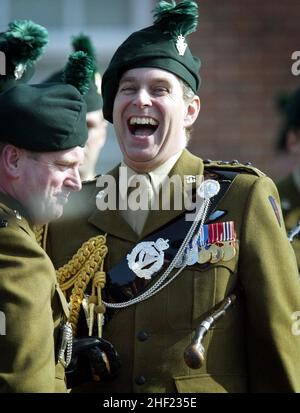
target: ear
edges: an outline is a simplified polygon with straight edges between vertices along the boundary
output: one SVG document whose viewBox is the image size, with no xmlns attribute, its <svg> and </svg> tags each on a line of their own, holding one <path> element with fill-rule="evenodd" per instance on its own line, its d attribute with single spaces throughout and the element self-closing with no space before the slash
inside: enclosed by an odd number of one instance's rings
<svg viewBox="0 0 300 413">
<path fill-rule="evenodd" d="M 197 118 L 200 111 L 201 105 L 201 104 L 199 96 L 195 95 L 192 99 L 191 102 L 188 103 L 186 110 L 186 114 L 184 120 L 184 124 L 185 128 L 187 128 L 193 125 Z"/>
<path fill-rule="evenodd" d="M 300 132 L 299 130 L 295 131 L 294 130 L 290 130 L 287 134 L 286 146 L 288 151 L 291 155 L 295 155 L 299 156 L 300 154 Z"/>
<path fill-rule="evenodd" d="M 21 174 L 21 159 L 23 155 L 24 152 L 25 151 L 12 145 L 8 143 L 3 149 L 2 151 L 1 158 L 2 165 L 7 174 L 12 178 L 18 178 Z"/>
</svg>

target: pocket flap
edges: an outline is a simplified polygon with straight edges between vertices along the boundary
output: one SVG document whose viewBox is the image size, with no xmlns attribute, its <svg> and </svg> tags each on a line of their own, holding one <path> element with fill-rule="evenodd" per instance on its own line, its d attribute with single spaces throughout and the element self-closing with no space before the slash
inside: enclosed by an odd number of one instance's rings
<svg viewBox="0 0 300 413">
<path fill-rule="evenodd" d="M 177 390 L 180 393 L 242 393 L 247 392 L 246 377 L 237 374 L 235 375 L 232 374 L 228 375 L 220 375 L 198 374 L 200 375 L 187 376 L 183 376 L 175 377 L 174 379 Z"/>
</svg>

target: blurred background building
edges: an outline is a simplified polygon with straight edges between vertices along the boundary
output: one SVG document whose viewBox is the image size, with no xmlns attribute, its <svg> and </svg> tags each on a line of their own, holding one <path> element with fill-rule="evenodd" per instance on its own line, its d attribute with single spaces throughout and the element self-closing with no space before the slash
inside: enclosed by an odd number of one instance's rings
<svg viewBox="0 0 300 413">
<path fill-rule="evenodd" d="M 200 91 L 202 109 L 194 129 L 194 134 L 190 147 L 194 153 L 204 158 L 230 160 L 237 159 L 244 163 L 250 161 L 276 179 L 293 168 L 291 161 L 276 152 L 275 145 L 281 122 L 280 115 L 276 108 L 276 98 L 281 91 L 291 91 L 300 85 L 300 76 L 293 75 L 291 69 L 293 63 L 292 56 L 294 51 L 300 50 L 300 0 L 198 0 L 200 14 L 198 31 L 190 36 L 191 50 L 202 59 L 202 85 Z M 14 19 L 30 19 L 45 26 L 49 31 L 49 44 L 42 60 L 38 63 L 33 83 L 44 79 L 51 73 L 61 67 L 71 49 L 70 44 L 70 37 L 82 32 L 91 36 L 97 52 L 100 69 L 104 70 L 116 48 L 133 31 L 151 24 L 155 0 L 0 0 L 0 30 L 6 30 L 8 22 Z M 119 160 L 121 156 L 111 127 L 108 138 L 98 163 L 98 171 L 103 172 L 107 170 Z"/>
</svg>

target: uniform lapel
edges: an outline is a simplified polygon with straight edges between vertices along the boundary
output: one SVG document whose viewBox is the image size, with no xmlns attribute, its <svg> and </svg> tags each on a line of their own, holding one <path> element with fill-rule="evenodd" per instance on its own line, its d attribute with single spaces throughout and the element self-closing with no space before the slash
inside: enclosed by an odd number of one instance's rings
<svg viewBox="0 0 300 413">
<path fill-rule="evenodd" d="M 88 222 L 90 223 L 102 231 L 113 235 L 117 237 L 121 238 L 135 242 L 138 240 L 138 236 L 122 216 L 118 210 L 110 210 L 100 211 L 97 209 L 89 216 Z M 107 174 L 111 176 L 115 179 L 117 191 L 117 196 L 118 198 L 119 176 L 119 169 L 120 165 L 119 165 Z M 94 199 L 96 203 L 96 194 L 102 189 L 98 187 L 94 194 Z"/>
</svg>

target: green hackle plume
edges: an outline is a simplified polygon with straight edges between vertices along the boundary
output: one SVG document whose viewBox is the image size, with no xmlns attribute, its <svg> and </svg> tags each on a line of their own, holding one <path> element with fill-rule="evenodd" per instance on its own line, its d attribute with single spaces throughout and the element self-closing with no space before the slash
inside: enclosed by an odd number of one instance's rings
<svg viewBox="0 0 300 413">
<path fill-rule="evenodd" d="M 44 47 L 48 44 L 48 31 L 44 27 L 29 20 L 16 20 L 8 24 L 9 29 L 4 35 L 10 46 L 11 56 L 11 60 L 14 65 L 22 64 L 32 66 L 43 52 Z"/>
<path fill-rule="evenodd" d="M 86 53 L 90 56 L 94 58 L 96 61 L 96 55 L 95 50 L 91 41 L 90 37 L 82 33 L 77 36 L 73 36 L 72 39 L 72 46 L 74 51 L 82 51 Z"/>
<path fill-rule="evenodd" d="M 291 93 L 290 93 L 286 91 L 281 91 L 276 97 L 276 106 L 279 112 L 283 114 L 285 114 L 287 110 L 287 108 L 291 98 Z"/>
<path fill-rule="evenodd" d="M 94 59 L 95 63 L 95 70 L 96 72 L 97 61 L 96 57 L 96 53 L 92 43 L 90 37 L 82 33 L 77 36 L 73 36 L 72 39 L 72 46 L 74 51 L 82 51 L 86 53 L 92 58 Z"/>
<path fill-rule="evenodd" d="M 196 31 L 198 23 L 198 6 L 196 2 L 189 0 L 184 0 L 177 4 L 175 0 L 171 0 L 171 3 L 167 1 L 162 0 L 157 5 L 154 10 L 154 24 L 161 27 L 164 33 L 169 33 L 174 36 L 180 36 L 178 35 L 186 36 Z"/>
<path fill-rule="evenodd" d="M 64 82 L 72 85 L 76 87 L 83 96 L 88 92 L 90 85 L 91 78 L 95 70 L 95 62 L 93 58 L 86 53 L 82 51 L 78 51 L 70 54 L 68 61 L 64 70 L 63 77 Z"/>
</svg>

